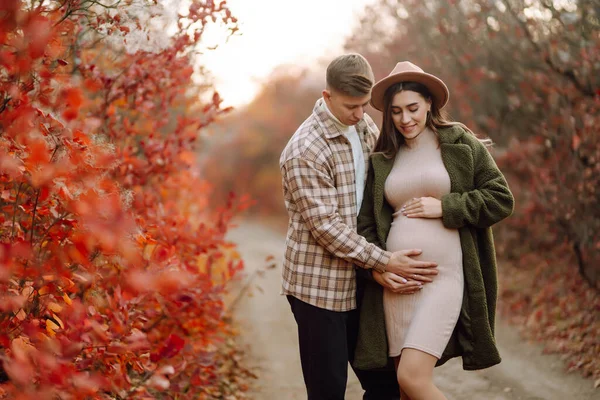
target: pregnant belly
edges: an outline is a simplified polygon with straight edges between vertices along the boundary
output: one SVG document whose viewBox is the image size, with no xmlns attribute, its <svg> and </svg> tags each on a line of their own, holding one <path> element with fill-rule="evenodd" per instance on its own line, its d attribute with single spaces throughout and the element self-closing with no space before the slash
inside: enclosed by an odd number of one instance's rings
<svg viewBox="0 0 600 400">
<path fill-rule="evenodd" d="M 418 249 L 422 250 L 422 254 L 413 258 L 418 260 L 433 261 L 442 264 L 462 264 L 462 253 L 459 234 L 457 229 L 449 229 L 444 227 L 441 219 L 412 218 L 408 218 L 402 215 L 396 215 L 391 226 L 386 245 L 388 251 L 395 251 L 413 249 Z"/>
</svg>

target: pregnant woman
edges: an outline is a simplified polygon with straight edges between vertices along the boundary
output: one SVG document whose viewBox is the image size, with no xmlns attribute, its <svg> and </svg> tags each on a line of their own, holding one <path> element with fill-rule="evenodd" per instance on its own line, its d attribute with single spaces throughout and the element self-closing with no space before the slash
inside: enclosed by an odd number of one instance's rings
<svg viewBox="0 0 600 400">
<path fill-rule="evenodd" d="M 446 398 L 432 381 L 433 368 L 452 357 L 462 356 L 464 369 L 482 369 L 500 362 L 493 335 L 497 286 L 495 253 L 490 226 L 512 214 L 514 200 L 505 180 L 486 148 L 486 141 L 479 140 L 464 124 L 449 121 L 441 112 L 449 97 L 448 89 L 442 81 L 409 62 L 400 62 L 388 76 L 373 87 L 371 104 L 383 113 L 383 125 L 371 162 L 364 199 L 358 222 L 359 233 L 386 250 L 418 249 L 423 252 L 417 257 L 438 263 L 438 275 L 431 280 L 419 275 L 402 276 L 410 286 L 418 284 L 410 295 L 397 293 L 399 277 L 389 273 L 372 272 L 375 282 L 367 282 L 362 301 L 359 339 L 354 362 L 355 367 L 366 369 L 386 366 L 387 356 L 394 359 L 403 400 L 434 400 Z"/>
</svg>

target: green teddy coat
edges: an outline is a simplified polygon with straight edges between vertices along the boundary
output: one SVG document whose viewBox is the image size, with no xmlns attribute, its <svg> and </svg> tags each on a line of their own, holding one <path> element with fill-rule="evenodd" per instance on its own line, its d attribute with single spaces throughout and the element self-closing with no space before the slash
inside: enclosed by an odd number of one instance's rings
<svg viewBox="0 0 600 400">
<path fill-rule="evenodd" d="M 501 360 L 494 340 L 494 327 L 497 292 L 496 259 L 491 226 L 512 214 L 514 199 L 503 176 L 485 146 L 472 135 L 458 126 L 438 130 L 442 159 L 451 180 L 451 192 L 442 198 L 442 219 L 445 227 L 459 230 L 462 251 L 465 286 L 462 309 L 456 326 L 445 350 L 437 365 L 441 365 L 451 358 L 462 356 L 464 370 L 482 369 L 498 364 Z M 383 288 L 373 280 L 364 278 L 365 273 L 359 273 L 359 285 L 364 288 L 361 302 L 359 335 L 353 365 L 359 369 L 389 368 L 393 366 L 389 359 L 383 307 Z M 387 159 L 381 154 L 375 154 L 371 157 L 364 198 L 358 219 L 358 233 L 384 250 L 392 221 L 393 210 L 384 197 L 384 185 L 395 159 Z"/>
</svg>

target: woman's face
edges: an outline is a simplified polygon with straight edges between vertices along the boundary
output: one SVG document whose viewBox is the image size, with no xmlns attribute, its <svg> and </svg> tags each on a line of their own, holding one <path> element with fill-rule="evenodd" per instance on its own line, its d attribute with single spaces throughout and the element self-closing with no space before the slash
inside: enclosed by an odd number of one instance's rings
<svg viewBox="0 0 600 400">
<path fill-rule="evenodd" d="M 391 109 L 393 123 L 398 131 L 402 134 L 405 139 L 409 141 L 415 138 L 426 129 L 427 113 L 431 108 L 431 101 L 426 100 L 421 94 L 413 91 L 405 90 L 397 93 L 393 98 Z"/>
</svg>

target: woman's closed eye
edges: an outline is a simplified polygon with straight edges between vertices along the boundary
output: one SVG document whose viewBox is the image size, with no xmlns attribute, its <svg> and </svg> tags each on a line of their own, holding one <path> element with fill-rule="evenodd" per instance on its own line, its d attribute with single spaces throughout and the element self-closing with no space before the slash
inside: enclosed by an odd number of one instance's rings
<svg viewBox="0 0 600 400">
<path fill-rule="evenodd" d="M 392 114 L 395 115 L 403 114 L 402 113 L 402 111 L 400 110 L 392 110 Z M 416 109 L 408 109 L 408 112 L 413 113 L 417 112 L 418 110 L 418 108 L 414 108 Z"/>
</svg>

